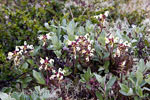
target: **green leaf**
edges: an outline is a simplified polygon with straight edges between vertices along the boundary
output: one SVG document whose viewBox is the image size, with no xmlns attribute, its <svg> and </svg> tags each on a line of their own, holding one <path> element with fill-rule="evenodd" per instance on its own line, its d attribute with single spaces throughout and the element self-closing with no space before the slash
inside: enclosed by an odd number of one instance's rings
<svg viewBox="0 0 150 100">
<path fill-rule="evenodd" d="M 91 72 L 91 69 L 89 67 L 86 72 L 83 74 L 81 74 L 81 80 L 80 81 L 84 83 L 89 81 L 91 77 L 92 79 L 93 75 Z"/>
<path fill-rule="evenodd" d="M 63 71 L 64 69 L 65 71 L 64 76 L 69 76 L 72 72 L 70 67 L 64 67 Z"/>
<path fill-rule="evenodd" d="M 136 97 L 135 95 L 134 100 L 140 100 L 140 99 L 137 95 Z"/>
<path fill-rule="evenodd" d="M 86 32 L 85 31 L 83 26 L 80 26 L 78 30 L 78 34 L 81 35 L 82 35 Z"/>
<path fill-rule="evenodd" d="M 86 83 L 86 80 L 85 80 L 83 75 L 81 75 L 81 79 L 79 80 L 83 83 Z"/>
<path fill-rule="evenodd" d="M 102 83 L 103 80 L 101 76 L 95 73 L 94 74 L 96 78 L 99 83 Z"/>
<path fill-rule="evenodd" d="M 138 96 L 143 97 L 143 93 L 142 89 L 138 86 L 136 88 L 136 92 Z"/>
<path fill-rule="evenodd" d="M 20 100 L 21 94 L 18 93 L 18 92 L 14 92 L 10 95 L 17 100 Z"/>
<path fill-rule="evenodd" d="M 29 3 L 27 1 L 23 1 L 21 0 L 21 5 L 23 6 L 25 6 Z"/>
<path fill-rule="evenodd" d="M 2 92 L 6 93 L 10 93 L 12 90 L 12 88 L 10 87 L 3 87 L 1 91 Z"/>
<path fill-rule="evenodd" d="M 68 23 L 66 30 L 67 28 L 67 34 L 70 35 L 68 34 L 74 35 L 75 29 L 75 23 L 73 19 L 72 21 L 70 21 L 69 25 Z"/>
<path fill-rule="evenodd" d="M 91 89 L 90 85 L 86 84 L 86 88 L 90 90 L 91 90 Z"/>
<path fill-rule="evenodd" d="M 30 65 L 34 65 L 34 61 L 31 59 L 27 59 L 27 61 Z"/>
<path fill-rule="evenodd" d="M 21 95 L 20 100 L 29 100 L 29 98 L 26 94 L 22 92 Z"/>
<path fill-rule="evenodd" d="M 85 74 L 84 73 L 86 81 L 89 81 L 92 76 L 91 69 L 89 67 L 87 71 Z"/>
<path fill-rule="evenodd" d="M 107 68 L 108 68 L 110 63 L 111 62 L 107 61 L 104 63 L 104 67 Z"/>
<path fill-rule="evenodd" d="M 86 27 L 85 28 L 87 32 L 92 32 L 94 30 L 94 26 L 88 19 L 86 22 Z"/>
<path fill-rule="evenodd" d="M 133 95 L 133 89 L 131 88 L 129 88 L 125 85 L 120 83 L 119 86 L 120 84 L 121 90 L 119 90 L 120 93 L 126 96 L 130 96 Z"/>
<path fill-rule="evenodd" d="M 122 91 L 126 92 L 126 94 L 129 90 L 129 88 L 125 85 L 120 83 L 119 85 L 120 85 Z"/>
<path fill-rule="evenodd" d="M 95 73 L 94 74 L 97 80 L 101 85 L 104 89 L 105 82 L 106 80 L 106 76 L 103 77 Z"/>
<path fill-rule="evenodd" d="M 101 58 L 102 56 L 102 54 L 101 47 L 96 41 L 95 50 L 96 48 L 96 52 Z"/>
<path fill-rule="evenodd" d="M 143 72 L 144 71 L 146 66 L 145 67 L 145 63 L 143 59 L 140 59 L 139 63 L 137 64 L 139 65 L 137 71 Z"/>
<path fill-rule="evenodd" d="M 33 75 L 35 79 L 36 79 L 38 83 L 44 85 L 45 83 L 45 81 L 40 72 L 38 72 L 34 70 L 33 71 Z"/>
<path fill-rule="evenodd" d="M 17 100 L 13 98 L 9 95 L 5 93 L 1 92 L 0 93 L 0 99 L 5 100 Z"/>
<path fill-rule="evenodd" d="M 23 69 L 27 69 L 28 67 L 28 63 L 26 61 L 22 66 Z"/>
<path fill-rule="evenodd" d="M 72 41 L 75 39 L 75 35 L 69 34 L 68 37 L 69 40 Z"/>
<path fill-rule="evenodd" d="M 63 97 L 56 99 L 58 100 L 64 100 L 61 98 Z"/>
<path fill-rule="evenodd" d="M 110 56 L 110 53 L 109 52 L 105 52 L 104 55 L 103 59 L 104 58 L 106 58 Z"/>
<path fill-rule="evenodd" d="M 109 71 L 109 66 L 110 62 L 108 61 L 106 61 L 103 67 L 105 68 L 105 73 L 108 73 Z"/>
<path fill-rule="evenodd" d="M 150 61 L 146 63 L 146 66 L 147 70 L 150 70 Z"/>
<path fill-rule="evenodd" d="M 137 81 L 136 84 L 137 86 L 141 84 L 143 80 L 143 74 L 141 72 L 137 71 L 136 74 Z"/>
<path fill-rule="evenodd" d="M 112 87 L 116 80 L 116 77 L 112 77 L 107 83 L 106 88 L 106 90 L 108 90 Z"/>
<path fill-rule="evenodd" d="M 129 88 L 129 91 L 127 93 L 121 90 L 119 92 L 122 94 L 126 96 L 132 96 L 133 94 L 133 89 L 131 88 Z"/>
<path fill-rule="evenodd" d="M 35 94 L 37 95 L 36 98 L 40 98 L 35 100 L 46 100 L 52 96 L 51 94 L 50 96 L 50 91 L 45 88 L 42 88 L 41 90 L 40 86 L 36 86 L 35 89 Z"/>
<path fill-rule="evenodd" d="M 56 48 L 56 50 L 60 50 L 62 47 L 62 43 L 63 42 L 59 41 L 54 45 L 54 48 Z"/>
<path fill-rule="evenodd" d="M 62 22 L 62 26 L 66 26 L 67 23 L 65 18 L 64 20 L 63 18 Z"/>
<path fill-rule="evenodd" d="M 99 67 L 98 71 L 101 72 L 105 70 L 102 66 L 99 66 Z"/>
<path fill-rule="evenodd" d="M 62 55 L 61 50 L 55 50 L 54 53 L 58 56 L 56 57 L 61 57 L 61 53 Z"/>
<path fill-rule="evenodd" d="M 25 83 L 28 83 L 33 80 L 32 79 L 31 77 L 26 77 L 24 80 Z"/>
<path fill-rule="evenodd" d="M 146 79 L 145 80 L 150 86 L 150 74 L 149 77 Z"/>
<path fill-rule="evenodd" d="M 101 93 L 97 91 L 96 90 L 96 95 L 99 100 L 103 100 L 103 97 Z"/>
<path fill-rule="evenodd" d="M 133 81 L 133 78 L 131 76 L 127 79 L 131 81 L 134 86 L 136 83 L 134 79 Z"/>
<path fill-rule="evenodd" d="M 148 40 L 144 40 L 145 43 L 147 47 L 149 47 L 149 43 Z"/>
<path fill-rule="evenodd" d="M 60 50 L 62 46 L 62 42 L 60 41 L 56 35 L 52 36 L 51 38 L 53 46 L 51 45 L 47 48 L 51 48 L 50 47 L 54 50 Z"/>
<path fill-rule="evenodd" d="M 36 55 L 41 48 L 41 46 L 36 46 L 33 53 L 33 56 Z"/>
</svg>

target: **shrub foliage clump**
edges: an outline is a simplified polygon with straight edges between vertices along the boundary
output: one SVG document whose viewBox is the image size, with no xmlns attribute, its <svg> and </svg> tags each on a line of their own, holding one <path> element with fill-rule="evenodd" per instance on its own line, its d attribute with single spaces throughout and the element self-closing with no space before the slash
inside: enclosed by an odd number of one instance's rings
<svg viewBox="0 0 150 100">
<path fill-rule="evenodd" d="M 115 5 L 110 5 L 113 7 L 102 8 L 98 8 L 101 11 L 92 10 L 92 5 L 85 2 L 76 0 L 72 3 L 76 5 L 66 6 L 68 4 L 63 1 L 58 2 L 54 0 L 50 1 L 43 1 L 37 2 L 21 1 L 19 6 L 17 1 L 15 6 L 2 6 L 1 8 L 0 15 L 2 15 L 0 20 L 2 23 L 0 26 L 1 37 L 0 52 L 0 73 L 0 99 L 5 100 L 49 100 L 98 100 L 150 100 L 150 56 L 149 47 L 150 38 L 148 27 L 139 22 L 136 26 L 134 21 L 128 22 L 129 17 L 123 18 L 125 19 L 115 17 L 119 14 L 114 15 L 113 8 Z M 84 7 L 89 10 L 81 12 Z M 96 8 L 96 4 L 99 2 L 92 3 Z"/>
</svg>

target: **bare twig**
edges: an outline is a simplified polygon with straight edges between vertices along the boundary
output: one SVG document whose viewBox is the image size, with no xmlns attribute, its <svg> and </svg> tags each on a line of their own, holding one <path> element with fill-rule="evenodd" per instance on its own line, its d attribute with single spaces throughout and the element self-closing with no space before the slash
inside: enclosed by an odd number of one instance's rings
<svg viewBox="0 0 150 100">
<path fill-rule="evenodd" d="M 71 14 L 72 18 L 73 20 L 74 18 L 74 17 L 71 9 L 69 5 L 69 10 Z"/>
</svg>

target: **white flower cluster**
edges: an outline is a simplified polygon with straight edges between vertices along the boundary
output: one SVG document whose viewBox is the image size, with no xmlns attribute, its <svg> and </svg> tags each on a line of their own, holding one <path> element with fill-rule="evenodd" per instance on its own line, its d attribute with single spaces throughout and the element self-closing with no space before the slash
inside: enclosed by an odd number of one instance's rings
<svg viewBox="0 0 150 100">
<path fill-rule="evenodd" d="M 123 45 L 120 45 L 122 46 L 117 48 L 115 53 L 114 56 L 115 57 L 120 57 L 123 52 L 124 54 L 126 50 L 127 53 L 128 49 L 128 48 Z"/>
<path fill-rule="evenodd" d="M 44 67 L 44 70 L 48 70 L 50 66 L 51 67 L 52 67 L 54 62 L 54 59 L 49 59 L 47 56 L 46 59 L 40 58 L 40 65 L 39 70 L 42 70 Z"/>
<path fill-rule="evenodd" d="M 105 19 L 103 18 L 108 17 L 109 13 L 109 11 L 107 11 L 103 14 L 102 14 L 94 16 L 94 18 L 99 19 Z"/>
<path fill-rule="evenodd" d="M 24 55 L 30 52 L 33 52 L 34 47 L 32 46 L 34 45 L 27 45 L 27 42 L 25 41 L 23 46 L 16 46 L 15 51 L 11 52 L 8 53 L 8 57 L 7 57 L 9 60 L 12 59 L 14 60 L 14 64 L 17 65 L 19 65 L 21 60 L 23 56 Z"/>
<path fill-rule="evenodd" d="M 118 44 L 120 44 L 120 46 L 123 45 L 121 46 L 131 47 L 131 43 L 127 42 L 129 41 L 124 41 L 121 39 L 118 38 L 120 37 L 115 37 L 111 34 L 106 37 L 105 38 L 105 43 L 107 44 L 111 44 L 111 46 L 112 48 L 115 43 Z"/>
<path fill-rule="evenodd" d="M 114 55 L 114 57 L 120 57 L 122 53 L 128 52 L 128 47 L 131 47 L 131 43 L 127 42 L 129 41 L 124 41 L 126 42 L 119 43 L 116 51 Z"/>
<path fill-rule="evenodd" d="M 59 68 L 57 73 L 56 70 L 52 69 L 52 71 L 53 75 L 51 75 L 50 80 L 57 79 L 60 81 L 63 80 L 64 76 L 65 70 L 63 70 L 60 68 Z"/>
<path fill-rule="evenodd" d="M 48 70 L 52 72 L 52 75 L 50 76 L 50 80 L 57 79 L 60 81 L 63 80 L 64 76 L 65 70 L 61 70 L 63 69 L 59 68 L 58 71 L 55 70 L 53 66 L 54 62 L 54 59 L 49 59 L 48 57 L 44 58 L 46 59 L 40 58 L 40 65 L 39 70 L 40 70 L 44 69 L 45 71 Z"/>
<path fill-rule="evenodd" d="M 121 39 L 118 38 L 120 37 L 115 37 L 111 34 L 106 37 L 105 38 L 105 42 L 106 44 L 110 44 L 112 48 L 113 46 L 114 48 L 114 44 L 118 45 L 117 46 L 116 51 L 114 55 L 114 57 L 120 57 L 122 51 L 123 52 L 127 52 L 128 51 L 128 47 L 131 47 L 131 43 L 130 43 L 127 41 L 125 41 Z"/>
<path fill-rule="evenodd" d="M 91 41 L 88 34 L 84 35 L 86 36 L 78 36 L 74 37 L 77 39 L 74 41 L 69 41 L 68 39 L 68 46 L 70 50 L 74 55 L 75 60 L 76 58 L 77 53 L 79 56 L 84 57 L 87 62 L 89 62 L 90 58 L 94 56 L 94 52 L 95 50 L 96 49 L 92 48 L 92 45 L 94 41 L 92 39 Z"/>
<path fill-rule="evenodd" d="M 49 41 L 51 38 L 50 33 L 49 33 L 45 35 L 42 35 L 38 36 L 38 39 L 43 42 L 43 46 L 45 46 L 48 39 Z"/>
<path fill-rule="evenodd" d="M 126 59 L 125 61 L 121 62 L 120 66 L 123 67 L 124 67 L 126 63 Z"/>
<path fill-rule="evenodd" d="M 106 37 L 105 38 L 105 43 L 107 44 L 111 44 L 111 47 L 113 47 L 114 43 L 118 43 L 119 42 L 119 38 L 117 37 L 115 37 L 111 34 Z M 120 43 L 122 41 L 121 39 Z"/>
</svg>

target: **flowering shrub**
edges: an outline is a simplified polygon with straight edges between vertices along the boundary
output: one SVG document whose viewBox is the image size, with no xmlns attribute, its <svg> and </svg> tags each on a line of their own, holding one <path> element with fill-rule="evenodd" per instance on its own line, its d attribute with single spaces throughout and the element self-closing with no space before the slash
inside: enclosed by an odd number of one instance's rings
<svg viewBox="0 0 150 100">
<path fill-rule="evenodd" d="M 95 55 L 93 54 L 95 50 L 96 49 L 92 49 L 92 46 L 93 40 L 91 40 L 87 37 L 90 35 L 86 34 L 85 36 L 78 36 L 80 37 L 76 36 L 75 39 L 76 37 L 76 41 L 68 41 L 68 47 L 70 51 L 73 55 L 75 59 L 78 57 L 76 57 L 78 53 L 79 59 L 81 58 L 85 58 L 85 62 L 89 62 L 89 59 Z"/>
<path fill-rule="evenodd" d="M 52 67 L 53 65 L 54 60 L 52 59 L 49 60 L 47 56 L 45 60 L 41 58 L 40 57 L 40 61 L 41 67 L 40 65 L 39 70 L 43 69 L 44 67 L 44 70 L 50 70 L 50 68 L 48 68 L 50 64 Z"/>
<path fill-rule="evenodd" d="M 84 23 L 77 22 L 72 19 L 71 21 L 64 19 L 58 22 L 56 22 L 53 20 L 44 23 L 44 28 L 39 29 L 39 35 L 36 37 L 37 43 L 32 45 L 27 44 L 28 40 L 24 42 L 23 46 L 16 46 L 14 50 L 8 52 L 7 57 L 7 61 L 10 65 L 11 72 L 10 75 L 15 76 L 9 79 L 4 80 L 0 81 L 0 87 L 2 92 L 0 92 L 1 99 L 8 99 L 19 100 L 22 98 L 38 100 L 39 99 L 45 100 L 48 99 L 57 99 L 57 98 L 65 100 L 76 99 L 83 99 L 88 100 L 92 99 L 97 100 L 97 99 L 102 100 L 148 100 L 150 97 L 150 68 L 149 47 L 150 49 L 149 40 L 149 34 L 147 34 L 148 29 L 147 26 L 130 25 L 126 19 L 122 20 L 119 19 L 114 21 L 110 19 L 111 16 L 109 11 L 105 11 L 98 15 L 93 16 L 98 23 L 94 23 L 90 20 L 88 20 Z M 40 87 L 36 87 L 36 85 L 40 85 Z M 33 86 L 35 88 L 33 92 Z M 44 89 L 40 89 L 41 86 Z M 24 91 L 21 93 L 17 92 Z"/>
<path fill-rule="evenodd" d="M 5 1 L 5 0 L 1 2 L 0 7 L 0 23 L 1 21 L 0 30 L 0 62 L 2 63 L 6 63 L 7 65 L 6 57 L 6 53 L 12 50 L 13 50 L 16 45 L 20 45 L 25 41 L 27 41 L 29 43 L 36 44 L 38 39 L 36 38 L 38 35 L 39 34 L 38 31 L 42 29 L 45 31 L 47 31 L 46 30 L 42 24 L 47 21 L 54 18 L 55 19 L 63 17 L 63 14 L 62 9 L 64 8 L 64 4 L 62 4 L 66 1 L 61 2 L 53 0 L 54 1 L 41 0 L 43 1 L 35 1 L 25 0 L 27 1 L 22 0 L 18 1 L 10 0 L 6 2 Z"/>
<path fill-rule="evenodd" d="M 16 66 L 20 64 L 21 60 L 25 57 L 23 56 L 28 56 L 31 51 L 32 53 L 34 48 L 33 45 L 27 45 L 26 41 L 25 41 L 23 46 L 16 46 L 15 51 L 11 52 L 8 53 L 8 57 L 6 57 L 10 60 L 13 59 L 14 63 Z"/>
<path fill-rule="evenodd" d="M 144 74 L 144 69 L 145 73 L 149 73 L 149 65 L 148 59 L 140 60 L 140 63 L 134 62 L 134 59 L 140 59 L 139 55 L 135 54 L 137 50 L 134 46 L 138 46 L 140 41 L 142 41 L 137 38 L 142 36 L 138 36 L 134 35 L 135 29 L 136 26 L 130 29 L 130 33 L 127 29 L 128 25 L 127 24 L 117 27 L 114 25 L 120 25 L 120 22 L 115 22 L 117 23 L 111 25 L 108 21 L 107 16 L 102 14 L 103 18 L 98 18 L 100 24 L 95 25 L 88 21 L 86 22 L 85 26 L 81 26 L 72 20 L 68 24 L 64 18 L 61 25 L 55 25 L 52 20 L 50 25 L 47 23 L 45 23 L 46 28 L 51 31 L 44 35 L 40 35 L 37 37 L 39 40 L 39 46 L 27 45 L 26 41 L 23 46 L 16 46 L 15 52 L 8 52 L 8 59 L 13 59 L 15 65 L 20 66 L 26 62 L 26 60 L 22 58 L 31 59 L 35 62 L 38 69 L 33 71 L 33 75 L 39 84 L 45 85 L 49 87 L 53 86 L 57 88 L 60 88 L 65 91 L 66 87 L 62 84 L 67 84 L 68 79 L 82 86 L 86 86 L 85 90 L 94 98 L 98 98 L 100 99 L 105 98 L 110 99 L 112 98 L 117 99 L 122 98 L 126 99 L 133 98 L 148 98 L 149 95 L 143 95 L 143 93 L 148 93 L 149 89 L 147 86 L 149 82 L 148 74 Z M 144 63 L 145 69 L 136 68 L 135 65 L 140 66 Z M 131 86 L 126 84 L 131 82 Z M 134 81 L 134 76 L 137 81 Z M 135 76 L 139 74 L 141 76 Z M 77 79 L 79 82 L 75 82 Z M 135 97 L 132 95 L 138 95 Z M 85 98 L 90 98 L 89 96 Z M 126 31 L 126 34 L 123 33 Z M 141 83 L 135 83 L 140 82 Z"/>
</svg>

